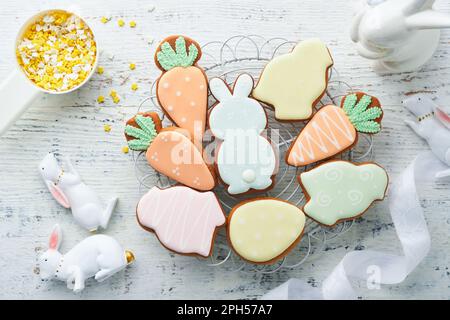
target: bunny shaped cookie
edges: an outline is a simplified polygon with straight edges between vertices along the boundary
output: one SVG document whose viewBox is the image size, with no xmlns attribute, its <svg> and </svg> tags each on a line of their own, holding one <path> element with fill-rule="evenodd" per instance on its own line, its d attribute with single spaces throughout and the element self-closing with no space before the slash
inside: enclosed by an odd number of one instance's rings
<svg viewBox="0 0 450 320">
<path fill-rule="evenodd" d="M 365 0 L 365 5 L 356 15 L 353 20 L 351 30 L 351 38 L 356 43 L 358 53 L 362 56 L 376 61 L 374 65 L 375 71 L 383 73 L 414 71 L 428 61 L 432 56 L 438 45 L 440 37 L 440 28 L 450 28 L 450 16 L 431 9 L 435 0 Z"/>
<path fill-rule="evenodd" d="M 39 267 L 41 279 L 46 280 L 53 278 L 67 282 L 67 287 L 75 292 L 78 292 L 84 289 L 86 279 L 93 277 L 100 282 L 105 280 L 116 273 L 121 270 L 134 261 L 134 256 L 132 252 L 124 250 L 118 242 L 114 238 L 104 235 L 94 235 L 86 238 L 80 242 L 65 254 L 61 254 L 58 250 L 62 240 L 62 234 L 59 225 L 55 225 L 50 235 L 48 250 L 39 257 Z"/>
<path fill-rule="evenodd" d="M 413 129 L 415 133 L 427 141 L 432 151 L 436 156 L 440 160 L 449 167 L 449 169 L 441 171 L 435 177 L 440 178 L 450 176 L 450 116 L 444 110 L 439 107 L 429 98 L 424 95 L 419 94 L 408 98 L 403 101 L 404 106 L 417 117 L 417 121 L 405 120 L 406 124 Z"/>
<path fill-rule="evenodd" d="M 209 84 L 211 92 L 218 102 L 211 110 L 209 116 L 209 126 L 213 135 L 222 141 L 216 155 L 216 167 L 221 179 L 228 187 L 228 193 L 234 195 L 244 193 L 251 189 L 266 190 L 272 185 L 272 178 L 276 165 L 276 159 L 273 148 L 268 140 L 261 135 L 267 124 L 267 116 L 261 104 L 249 96 L 253 88 L 253 78 L 247 74 L 242 74 L 236 80 L 233 90 L 231 91 L 225 82 L 218 78 L 211 79 Z"/>
<path fill-rule="evenodd" d="M 94 191 L 82 182 L 81 178 L 67 158 L 65 160 L 66 170 L 63 170 L 53 154 L 49 152 L 39 164 L 39 168 L 41 175 L 45 182 L 49 190 L 56 200 L 65 208 L 71 208 L 74 217 L 78 224 L 90 231 L 94 231 L 101 227 L 106 228 L 112 213 L 117 203 L 117 198 L 115 197 L 109 200 L 108 204 L 104 206 Z"/>
</svg>

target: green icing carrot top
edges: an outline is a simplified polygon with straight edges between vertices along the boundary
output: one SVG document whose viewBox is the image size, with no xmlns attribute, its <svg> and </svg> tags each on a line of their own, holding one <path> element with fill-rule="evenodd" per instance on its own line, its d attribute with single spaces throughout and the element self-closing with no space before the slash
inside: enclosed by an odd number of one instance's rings
<svg viewBox="0 0 450 320">
<path fill-rule="evenodd" d="M 381 108 L 377 106 L 373 107 L 369 107 L 372 101 L 372 97 L 367 95 L 363 95 L 359 101 L 356 94 L 351 94 L 344 97 L 343 109 L 347 115 L 349 119 L 355 128 L 358 132 L 367 133 L 378 133 L 381 129 L 380 124 L 376 121 L 383 113 Z"/>
<path fill-rule="evenodd" d="M 178 67 L 185 67 L 192 66 L 195 62 L 197 58 L 198 54 L 198 50 L 196 46 L 192 43 L 186 50 L 186 43 L 184 37 L 181 36 L 176 39 L 175 46 L 173 49 L 169 42 L 164 42 L 161 46 L 161 50 L 157 54 L 157 59 L 159 63 L 164 70 L 168 71 L 173 68 Z"/>
<path fill-rule="evenodd" d="M 129 125 L 125 126 L 125 133 L 129 136 L 133 137 L 136 139 L 129 140 L 128 143 L 129 148 L 136 151 L 145 151 L 150 145 L 153 141 L 157 134 L 156 127 L 155 129 L 155 124 L 151 117 L 145 117 L 141 115 L 136 115 L 135 120 L 139 128 Z"/>
</svg>

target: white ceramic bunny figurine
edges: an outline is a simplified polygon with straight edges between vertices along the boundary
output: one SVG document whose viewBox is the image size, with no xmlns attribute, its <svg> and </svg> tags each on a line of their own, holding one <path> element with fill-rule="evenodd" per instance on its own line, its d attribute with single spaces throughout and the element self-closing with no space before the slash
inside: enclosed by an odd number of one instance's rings
<svg viewBox="0 0 450 320">
<path fill-rule="evenodd" d="M 59 165 L 54 155 L 49 152 L 39 164 L 40 172 L 49 190 L 56 200 L 65 208 L 71 208 L 75 220 L 83 227 L 90 231 L 94 231 L 101 227 L 106 229 L 112 213 L 117 203 L 118 199 L 115 197 L 110 200 L 106 206 L 104 206 L 94 191 L 83 182 L 68 158 L 65 159 L 66 170 L 63 170 Z"/>
<path fill-rule="evenodd" d="M 242 74 L 237 78 L 232 93 L 224 81 L 218 78 L 211 79 L 209 84 L 211 92 L 218 102 L 211 110 L 209 116 L 209 126 L 213 135 L 223 141 L 220 145 L 217 153 L 216 164 L 221 179 L 228 187 L 227 191 L 231 194 L 241 194 L 246 192 L 250 189 L 263 190 L 268 189 L 272 184 L 272 178 L 276 165 L 276 159 L 273 148 L 268 140 L 260 135 L 267 126 L 267 116 L 261 104 L 249 96 L 253 88 L 253 78 L 247 74 Z"/>
<path fill-rule="evenodd" d="M 440 178 L 450 176 L 450 117 L 444 110 L 440 108 L 429 98 L 424 95 L 419 94 L 408 98 L 403 101 L 404 106 L 417 117 L 417 121 L 405 120 L 405 121 L 414 131 L 414 132 L 427 141 L 432 151 L 436 156 L 440 160 L 448 166 L 449 166 L 449 170 L 440 171 L 435 177 Z"/>
<path fill-rule="evenodd" d="M 94 235 L 86 238 L 80 242 L 64 255 L 58 251 L 62 240 L 62 234 L 59 225 L 55 225 L 49 239 L 49 249 L 39 257 L 39 265 L 40 275 L 42 280 L 56 279 L 66 281 L 67 287 L 75 292 L 83 290 L 85 286 L 85 282 L 88 278 L 93 277 L 100 282 L 105 280 L 116 273 L 121 270 L 134 261 L 134 256 L 132 252 L 124 250 L 118 242 L 114 238 L 104 235 Z"/>
<path fill-rule="evenodd" d="M 430 59 L 438 46 L 440 35 L 440 28 L 450 28 L 450 16 L 431 9 L 436 0 L 365 0 L 364 6 L 353 19 L 351 30 L 351 38 L 357 45 L 357 50 L 360 55 L 366 58 L 375 60 L 374 67 L 375 71 L 381 73 L 390 73 L 414 71 Z"/>
</svg>

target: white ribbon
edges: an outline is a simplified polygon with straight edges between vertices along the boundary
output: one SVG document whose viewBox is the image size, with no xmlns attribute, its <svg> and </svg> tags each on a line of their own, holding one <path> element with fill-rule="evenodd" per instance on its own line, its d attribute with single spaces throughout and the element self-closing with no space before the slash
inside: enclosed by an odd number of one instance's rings
<svg viewBox="0 0 450 320">
<path fill-rule="evenodd" d="M 399 177 L 397 181 L 391 186 L 389 194 L 389 207 L 394 226 L 403 249 L 403 255 L 395 255 L 370 250 L 354 251 L 347 254 L 322 283 L 322 288 L 313 288 L 305 282 L 297 279 L 291 279 L 264 295 L 261 299 L 356 299 L 357 295 L 351 286 L 350 278 L 367 280 L 372 270 L 376 270 L 379 277 L 376 283 L 385 284 L 397 284 L 403 281 L 428 254 L 430 247 L 430 238 L 416 189 L 416 185 L 429 181 L 434 181 L 440 172 L 449 168 L 436 158 L 432 152 L 425 152 L 418 156 Z"/>
</svg>

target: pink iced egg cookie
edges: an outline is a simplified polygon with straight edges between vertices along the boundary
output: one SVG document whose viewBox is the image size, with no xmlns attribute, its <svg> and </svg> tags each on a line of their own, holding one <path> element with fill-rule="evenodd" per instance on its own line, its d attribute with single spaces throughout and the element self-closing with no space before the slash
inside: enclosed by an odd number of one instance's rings
<svg viewBox="0 0 450 320">
<path fill-rule="evenodd" d="M 217 198 L 213 192 L 200 192 L 184 186 L 176 186 L 165 189 L 154 187 L 145 194 L 138 203 L 137 210 L 137 218 L 140 225 L 145 229 L 155 233 L 161 243 L 168 249 L 177 253 L 189 255 L 199 255 L 205 257 L 210 256 L 217 228 L 225 224 L 225 216 Z"/>
</svg>

